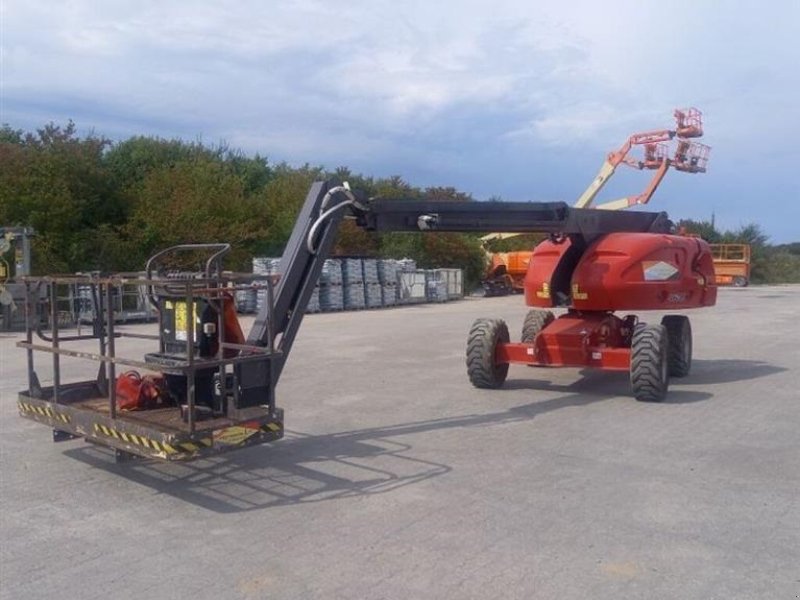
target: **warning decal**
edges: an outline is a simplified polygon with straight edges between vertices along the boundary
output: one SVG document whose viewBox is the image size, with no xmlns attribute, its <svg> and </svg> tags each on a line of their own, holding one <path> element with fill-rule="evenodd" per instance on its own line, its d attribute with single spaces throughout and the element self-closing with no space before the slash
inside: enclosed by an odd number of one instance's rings
<svg viewBox="0 0 800 600">
<path fill-rule="evenodd" d="M 665 281 L 678 279 L 679 271 L 675 265 L 662 261 L 642 261 L 643 275 L 644 281 Z"/>
</svg>

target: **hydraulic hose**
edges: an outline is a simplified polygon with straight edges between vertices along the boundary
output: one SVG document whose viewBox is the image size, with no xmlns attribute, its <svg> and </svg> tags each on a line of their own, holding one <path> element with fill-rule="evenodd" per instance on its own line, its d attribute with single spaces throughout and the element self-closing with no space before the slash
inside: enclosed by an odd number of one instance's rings
<svg viewBox="0 0 800 600">
<path fill-rule="evenodd" d="M 310 228 L 307 239 L 307 249 L 312 254 L 316 254 L 317 250 L 314 246 L 314 241 L 318 229 L 322 224 L 326 220 L 337 211 L 349 206 L 361 206 L 351 191 L 347 182 L 341 186 L 337 186 L 329 189 L 322 201 L 321 206 L 322 211 Z M 348 199 L 330 208 L 326 208 L 332 196 L 337 193 L 344 193 Z"/>
</svg>

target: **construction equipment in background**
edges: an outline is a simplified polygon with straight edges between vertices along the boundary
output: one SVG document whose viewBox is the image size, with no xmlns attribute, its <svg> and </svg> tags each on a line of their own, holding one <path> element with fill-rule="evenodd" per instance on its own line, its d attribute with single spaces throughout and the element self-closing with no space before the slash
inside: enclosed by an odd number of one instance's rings
<svg viewBox="0 0 800 600">
<path fill-rule="evenodd" d="M 31 274 L 31 239 L 35 233 L 32 227 L 0 227 L 0 330 L 10 330 L 24 323 L 24 312 L 18 309 L 18 305 L 24 302 L 25 296 L 23 286 L 18 283 L 20 279 Z"/>
<path fill-rule="evenodd" d="M 499 296 L 514 293 L 522 293 L 524 289 L 524 280 L 531 258 L 532 250 L 520 250 L 522 251 L 499 252 L 490 253 L 489 262 L 484 278 L 481 282 L 486 296 Z"/>
<path fill-rule="evenodd" d="M 536 247 L 525 282 L 525 302 L 534 308 L 525 319 L 520 341 L 511 343 L 506 323 L 500 319 L 477 319 L 467 339 L 467 377 L 476 388 L 502 387 L 510 364 L 537 366 L 570 366 L 629 372 L 633 396 L 638 400 L 659 402 L 666 397 L 670 377 L 685 377 L 692 365 L 692 336 L 688 317 L 670 313 L 658 323 L 645 324 L 634 314 L 618 317 L 613 311 L 647 310 L 672 311 L 715 305 L 716 291 L 710 248 L 704 241 L 672 234 L 673 227 L 666 214 L 573 208 L 562 202 L 497 203 L 362 199 L 338 181 L 314 182 L 299 213 L 279 266 L 279 279 L 265 279 L 267 297 L 246 337 L 232 307 L 237 289 L 260 283 L 222 270 L 222 260 L 229 249 L 228 244 L 177 246 L 148 260 L 144 282 L 159 313 L 159 335 L 149 336 L 117 329 L 111 306 L 111 288 L 126 282 L 125 276 L 87 278 L 83 282 L 96 287 L 100 302 L 92 335 L 62 335 L 53 302 L 40 303 L 41 289 L 53 300 L 61 278 L 25 278 L 29 314 L 51 309 L 49 332 L 38 325 L 42 319 L 29 319 L 25 340 L 16 344 L 28 353 L 28 387 L 18 394 L 19 414 L 51 427 L 56 442 L 76 436 L 114 449 L 119 461 L 137 456 L 170 460 L 186 460 L 283 437 L 283 410 L 276 406 L 275 391 L 325 261 L 330 254 L 341 222 L 347 216 L 368 231 L 429 232 L 474 232 L 499 231 L 548 234 L 549 238 Z M 101 364 L 96 379 L 63 383 L 60 359 L 64 356 L 94 360 Z M 200 271 L 169 273 L 158 265 L 167 254 L 202 251 L 209 253 Z M 116 349 L 127 337 L 152 339 L 157 348 L 140 359 L 121 356 Z M 41 385 L 34 356 L 40 352 L 48 354 L 53 374 L 52 385 Z M 70 344 L 96 338 L 98 352 L 69 348 Z M 147 370 L 140 376 L 128 372 L 117 375 L 118 368 Z M 548 308 L 566 309 L 557 319 Z M 142 410 L 121 410 L 120 402 Z"/>
<path fill-rule="evenodd" d="M 522 293 L 524 289 L 524 281 L 530 261 L 532 250 L 518 250 L 503 252 L 495 252 L 488 250 L 493 242 L 512 238 L 522 235 L 518 233 L 496 232 L 481 237 L 482 247 L 485 254 L 487 265 L 481 283 L 485 296 L 500 296 L 515 293 Z"/>
<path fill-rule="evenodd" d="M 36 233 L 32 227 L 0 227 L 0 331 L 22 330 L 25 326 L 25 316 L 22 307 L 25 302 L 25 291 L 21 279 L 31 274 L 32 239 Z M 76 285 L 63 286 L 57 301 L 59 308 L 59 320 L 64 324 L 92 323 L 94 319 L 92 311 L 98 300 L 90 298 L 92 291 L 89 286 Z M 156 319 L 156 311 L 150 306 L 143 288 L 127 285 L 112 289 L 112 301 L 117 322 L 150 321 Z"/>
<path fill-rule="evenodd" d="M 702 112 L 695 108 L 674 110 L 676 125 L 674 129 L 664 129 L 632 134 L 618 150 L 609 154 L 595 178 L 574 204 L 579 208 L 587 208 L 591 206 L 599 193 L 614 174 L 619 165 L 624 165 L 640 170 L 651 170 L 656 171 L 643 192 L 597 205 L 598 209 L 615 210 L 648 203 L 670 167 L 678 171 L 689 173 L 705 173 L 710 150 L 709 146 L 689 140 L 703 136 Z M 636 159 L 628 156 L 632 149 L 639 146 L 643 147 L 643 157 Z M 670 144 L 674 139 L 678 140 L 672 153 Z"/>
<path fill-rule="evenodd" d="M 710 146 L 688 140 L 703 136 L 702 112 L 695 108 L 674 110 L 675 129 L 664 129 L 632 134 L 618 150 L 609 154 L 597 175 L 575 203 L 575 208 L 589 208 L 621 164 L 640 170 L 655 170 L 654 175 L 643 192 L 597 205 L 597 209 L 618 210 L 648 203 L 668 171 L 670 167 L 678 171 L 690 173 L 706 173 Z M 487 296 L 503 295 L 523 291 L 525 275 L 533 250 L 521 250 L 510 252 L 490 252 L 486 247 L 491 241 L 506 239 L 520 234 L 494 233 L 483 237 L 484 249 L 487 254 L 487 267 L 482 283 Z M 636 159 L 629 157 L 630 151 L 639 146 L 643 147 L 643 157 Z M 677 137 L 677 142 L 672 153 L 669 143 Z"/>
<path fill-rule="evenodd" d="M 728 285 L 736 287 L 745 287 L 749 285 L 750 277 L 751 249 L 749 244 L 710 244 L 712 254 L 716 280 L 717 285 Z"/>
</svg>

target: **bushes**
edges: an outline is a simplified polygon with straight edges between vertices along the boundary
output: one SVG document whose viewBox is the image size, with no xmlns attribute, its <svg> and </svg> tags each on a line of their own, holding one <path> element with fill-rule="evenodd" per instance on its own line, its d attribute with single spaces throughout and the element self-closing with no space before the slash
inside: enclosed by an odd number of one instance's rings
<svg viewBox="0 0 800 600">
<path fill-rule="evenodd" d="M 234 246 L 227 267 L 245 269 L 253 255 L 280 255 L 290 234 L 301 205 L 313 180 L 333 177 L 345 179 L 368 195 L 394 199 L 470 201 L 470 197 L 452 188 L 417 189 L 396 176 L 378 180 L 353 174 L 344 166 L 331 173 L 308 164 L 295 169 L 285 164 L 273 166 L 260 155 L 250 158 L 225 146 L 208 147 L 203 144 L 138 136 L 117 143 L 92 135 L 80 139 L 72 122 L 63 127 L 51 124 L 31 134 L 5 126 L 0 129 L 0 222 L 4 225 L 29 225 L 35 228 L 33 267 L 35 273 L 141 269 L 149 254 L 172 244 L 228 241 Z M 463 267 L 468 281 L 476 282 L 484 265 L 477 238 L 458 234 L 372 234 L 345 222 L 339 233 L 335 248 L 338 253 L 416 259 L 421 266 Z"/>
<path fill-rule="evenodd" d="M 416 188 L 397 176 L 379 179 L 353 174 L 344 166 L 330 173 L 321 167 L 272 165 L 260 155 L 250 158 L 225 146 L 208 147 L 203 144 L 138 136 L 116 143 L 93 134 L 80 139 L 72 122 L 63 127 L 50 123 L 32 134 L 6 126 L 0 127 L 0 222 L 4 225 L 29 225 L 35 228 L 33 265 L 36 273 L 100 270 L 139 270 L 150 253 L 176 243 L 229 241 L 233 247 L 229 268 L 244 268 L 253 255 L 280 255 L 312 181 L 336 176 L 369 196 L 397 200 L 474 201 L 471 197 L 451 187 Z M 335 247 L 338 254 L 414 258 L 421 267 L 459 267 L 465 269 L 467 285 L 476 284 L 485 266 L 479 236 L 450 233 L 411 234 L 366 232 L 346 222 L 339 232 Z M 772 247 L 758 225 L 749 224 L 733 232 L 720 232 L 709 222 L 683 221 L 678 224 L 710 241 L 749 243 L 752 248 L 752 279 L 754 283 L 800 282 L 800 243 Z M 493 243 L 493 251 L 533 248 L 536 237 L 523 236 Z"/>
</svg>

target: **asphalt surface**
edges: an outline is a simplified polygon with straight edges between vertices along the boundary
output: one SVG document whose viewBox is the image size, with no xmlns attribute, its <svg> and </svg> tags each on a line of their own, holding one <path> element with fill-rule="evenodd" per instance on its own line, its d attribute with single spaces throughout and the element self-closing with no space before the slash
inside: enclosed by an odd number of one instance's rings
<svg viewBox="0 0 800 600">
<path fill-rule="evenodd" d="M 369 599 L 461 598 L 646 599 L 796 599 L 800 591 L 800 286 L 721 289 L 718 307 L 690 312 L 695 335 L 695 362 L 690 377 L 674 381 L 665 404 L 638 403 L 629 394 L 627 374 L 512 366 L 506 388 L 492 392 L 471 388 L 464 367 L 465 336 L 474 317 L 503 316 L 517 336 L 526 310 L 520 297 L 479 299 L 390 310 L 308 316 L 279 386 L 279 404 L 286 409 L 287 437 L 279 442 L 183 465 L 145 462 L 116 465 L 106 451 L 79 440 L 53 444 L 48 428 L 17 416 L 16 393 L 26 387 L 24 351 L 13 347 L 19 336 L 0 333 L 0 599 L 282 598 Z M 85 361 L 66 362 L 67 379 L 91 378 L 97 367 Z M 139 341 L 130 349 L 135 356 L 146 348 Z"/>
</svg>

